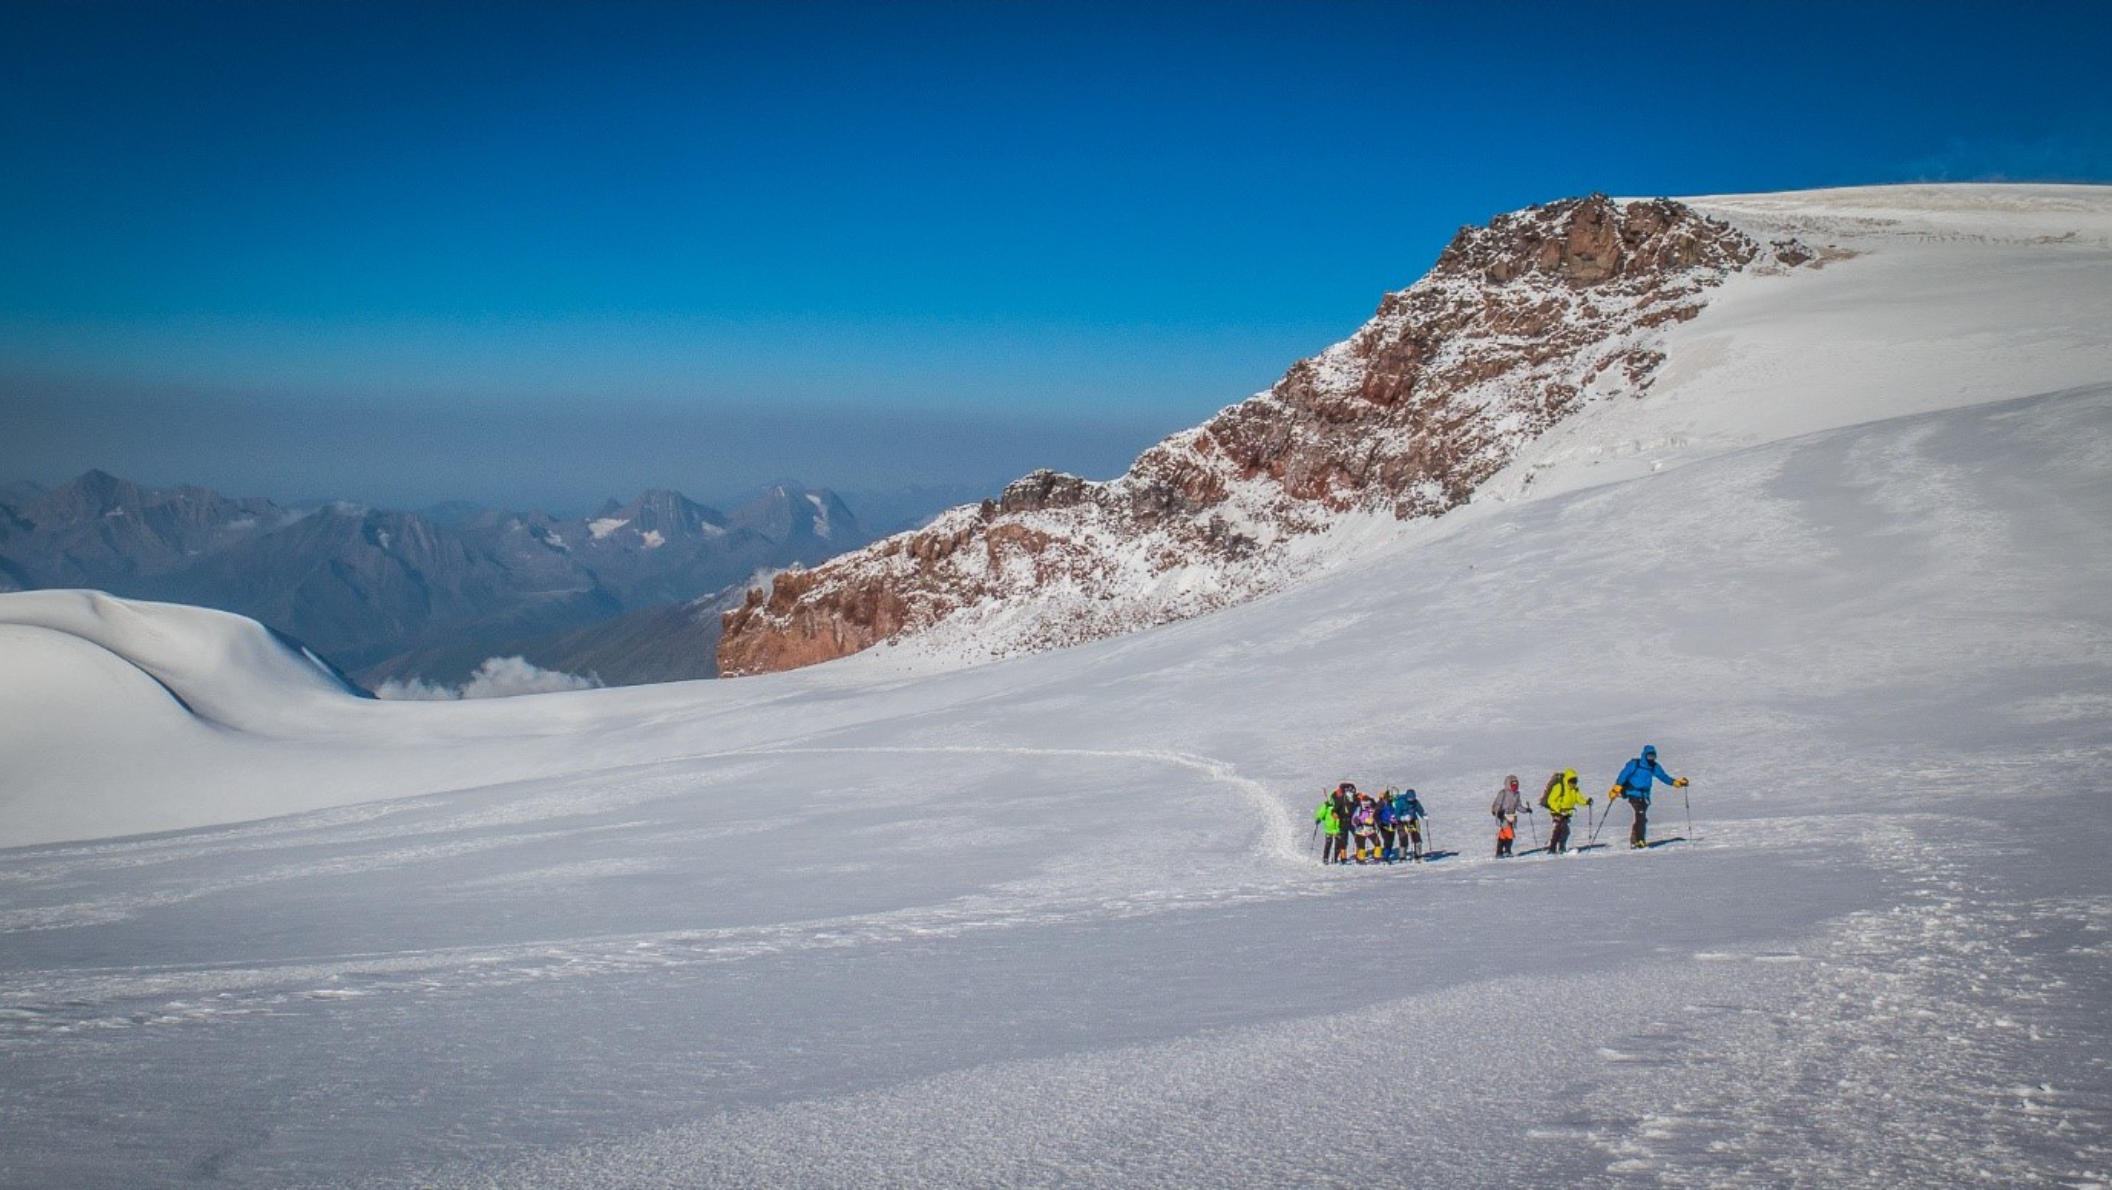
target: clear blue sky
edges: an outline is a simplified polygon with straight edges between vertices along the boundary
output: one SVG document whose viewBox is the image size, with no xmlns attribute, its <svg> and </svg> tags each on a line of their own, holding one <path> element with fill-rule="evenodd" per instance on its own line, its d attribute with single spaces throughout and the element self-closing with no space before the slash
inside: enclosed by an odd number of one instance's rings
<svg viewBox="0 0 2112 1190">
<path fill-rule="evenodd" d="M 94 464 L 153 484 L 193 480 L 236 492 L 408 504 L 447 497 L 567 505 L 659 484 L 710 496 L 786 474 L 843 487 L 998 480 L 1039 463 L 1110 475 L 1150 441 L 1272 382 L 1287 364 L 1352 331 L 1384 293 L 1419 277 L 1458 224 L 1583 191 L 1685 194 L 1934 179 L 2112 180 L 2112 5 L 975 5 L 66 5 L 0 11 L 0 477 L 55 481 Z"/>
</svg>

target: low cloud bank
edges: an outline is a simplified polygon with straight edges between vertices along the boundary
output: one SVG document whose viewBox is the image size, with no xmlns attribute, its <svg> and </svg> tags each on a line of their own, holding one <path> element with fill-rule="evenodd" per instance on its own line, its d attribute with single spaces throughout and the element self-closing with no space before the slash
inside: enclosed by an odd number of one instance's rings
<svg viewBox="0 0 2112 1190">
<path fill-rule="evenodd" d="M 491 698 L 595 688 L 604 684 L 593 674 L 583 676 L 539 667 L 520 656 L 500 657 L 486 658 L 461 687 L 452 687 L 415 678 L 405 680 L 391 679 L 380 684 L 373 691 L 378 698 L 388 700 L 446 700 Z"/>
</svg>

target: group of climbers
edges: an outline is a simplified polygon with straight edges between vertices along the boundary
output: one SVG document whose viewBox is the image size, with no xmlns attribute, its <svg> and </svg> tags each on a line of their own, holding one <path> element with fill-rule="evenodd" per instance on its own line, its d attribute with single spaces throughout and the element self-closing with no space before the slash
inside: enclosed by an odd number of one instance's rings
<svg viewBox="0 0 2112 1190">
<path fill-rule="evenodd" d="M 1350 863 L 1353 848 L 1356 863 L 1387 863 L 1423 859 L 1423 824 L 1426 814 L 1415 789 L 1387 789 L 1377 796 L 1359 791 L 1352 782 L 1344 782 L 1323 797 L 1315 813 L 1316 827 L 1326 832 L 1324 863 Z"/>
<path fill-rule="evenodd" d="M 1414 789 L 1398 792 L 1390 788 L 1377 797 L 1359 792 L 1353 783 L 1344 782 L 1323 797 L 1314 814 L 1316 831 L 1325 833 L 1324 863 L 1389 863 L 1404 859 L 1422 860 L 1425 812 Z M 1662 782 L 1681 789 L 1688 785 L 1687 778 L 1671 776 L 1659 763 L 1654 745 L 1647 745 L 1623 767 L 1606 798 L 1609 813 L 1616 800 L 1626 800 L 1633 813 L 1629 844 L 1634 848 L 1647 847 L 1647 821 L 1654 783 Z M 1576 769 L 1565 769 L 1550 775 L 1537 804 L 1548 811 L 1552 827 L 1545 851 L 1553 856 L 1569 852 L 1573 816 L 1579 809 L 1592 806 L 1595 800 L 1581 793 Z M 1495 856 L 1500 859 L 1513 856 L 1519 815 L 1533 813 L 1521 795 L 1518 776 L 1507 775 L 1489 809 L 1497 825 Z"/>
</svg>

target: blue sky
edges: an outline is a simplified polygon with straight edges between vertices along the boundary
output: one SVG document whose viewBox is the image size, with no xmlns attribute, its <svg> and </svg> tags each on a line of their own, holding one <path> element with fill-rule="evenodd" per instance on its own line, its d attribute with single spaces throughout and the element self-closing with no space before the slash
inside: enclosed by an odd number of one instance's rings
<svg viewBox="0 0 2112 1190">
<path fill-rule="evenodd" d="M 1039 464 L 1110 475 L 1150 441 L 1272 382 L 1289 363 L 1350 332 L 1386 292 L 1414 281 L 1460 223 L 1575 193 L 1686 194 L 1918 180 L 2033 179 L 2112 182 L 2112 100 L 2103 84 L 2112 5 L 1098 5 L 10 5 L 0 46 L 0 406 L 0 477 L 53 481 L 96 465 L 151 483 L 202 482 L 235 492 L 412 504 L 449 497 L 569 506 L 655 484 L 712 496 L 787 475 L 841 487 L 994 482 Z"/>
</svg>

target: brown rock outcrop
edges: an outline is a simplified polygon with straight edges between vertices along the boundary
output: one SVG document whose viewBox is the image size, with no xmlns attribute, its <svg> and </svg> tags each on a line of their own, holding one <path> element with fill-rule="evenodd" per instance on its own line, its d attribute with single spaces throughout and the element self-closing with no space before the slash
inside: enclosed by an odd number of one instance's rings
<svg viewBox="0 0 2112 1190">
<path fill-rule="evenodd" d="M 1795 265 L 1812 254 L 1794 241 L 1763 248 L 1734 230 L 1667 199 L 1620 204 L 1595 194 L 1501 216 L 1483 228 L 1461 228 L 1423 281 L 1384 298 L 1373 318 L 1348 339 L 1292 367 L 1274 387 L 1148 449 L 1123 476 L 1103 484 L 1042 470 L 1011 484 L 998 500 L 953 510 L 928 525 L 803 572 L 788 572 L 726 616 L 718 663 L 727 677 L 785 669 L 856 652 L 883 641 L 951 634 L 947 647 L 985 657 L 1030 651 L 1134 630 L 1257 596 L 1288 581 L 1298 543 L 1352 515 L 1435 516 L 1463 502 L 1523 444 L 1595 397 L 1643 394 L 1663 356 L 1656 346 L 1664 328 L 1698 314 L 1711 287 L 1766 254 L 1775 265 Z"/>
</svg>

